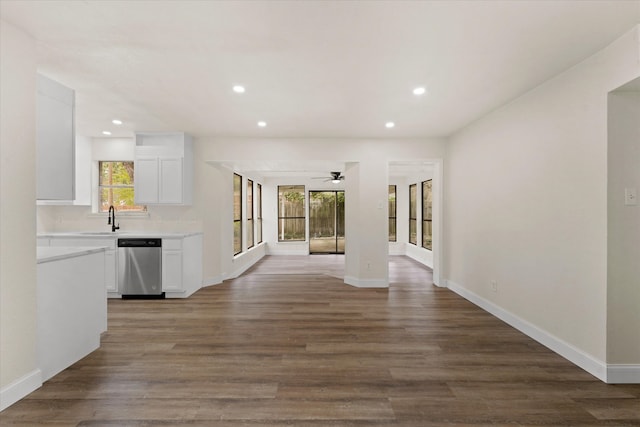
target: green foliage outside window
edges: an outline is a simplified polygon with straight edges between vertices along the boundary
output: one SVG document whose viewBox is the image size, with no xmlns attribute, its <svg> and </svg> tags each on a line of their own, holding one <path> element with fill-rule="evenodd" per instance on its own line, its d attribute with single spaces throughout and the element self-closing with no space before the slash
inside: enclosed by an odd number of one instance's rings
<svg viewBox="0 0 640 427">
<path fill-rule="evenodd" d="M 114 206 L 117 212 L 142 212 L 146 211 L 146 206 L 136 205 L 134 199 L 134 161 L 101 161 L 99 164 L 99 212 L 108 212 L 110 206 Z"/>
</svg>

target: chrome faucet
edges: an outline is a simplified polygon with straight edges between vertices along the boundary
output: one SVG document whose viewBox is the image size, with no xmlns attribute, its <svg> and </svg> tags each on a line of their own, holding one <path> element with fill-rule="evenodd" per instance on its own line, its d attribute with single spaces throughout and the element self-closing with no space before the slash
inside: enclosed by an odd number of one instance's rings
<svg viewBox="0 0 640 427">
<path fill-rule="evenodd" d="M 115 209 L 113 205 L 110 205 L 108 215 L 108 225 L 112 225 L 112 232 L 114 232 L 120 228 L 119 225 L 116 225 L 115 213 Z"/>
</svg>

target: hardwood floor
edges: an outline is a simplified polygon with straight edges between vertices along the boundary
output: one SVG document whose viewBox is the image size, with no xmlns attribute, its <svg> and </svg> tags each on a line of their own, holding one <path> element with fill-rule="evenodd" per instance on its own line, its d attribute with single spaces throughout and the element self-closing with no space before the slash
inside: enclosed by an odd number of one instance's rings
<svg viewBox="0 0 640 427">
<path fill-rule="evenodd" d="M 606 385 L 549 350 L 451 292 L 431 285 L 431 272 L 406 257 L 390 257 L 390 289 L 357 289 L 341 283 L 342 256 L 320 255 L 308 257 L 266 257 L 239 279 L 203 289 L 187 300 L 109 300 L 109 330 L 103 337 L 101 348 L 44 384 L 42 388 L 0 414 L 0 424 L 8 426 L 46 425 L 65 426 L 445 426 L 482 425 L 615 426 L 640 426 L 640 385 Z"/>
</svg>

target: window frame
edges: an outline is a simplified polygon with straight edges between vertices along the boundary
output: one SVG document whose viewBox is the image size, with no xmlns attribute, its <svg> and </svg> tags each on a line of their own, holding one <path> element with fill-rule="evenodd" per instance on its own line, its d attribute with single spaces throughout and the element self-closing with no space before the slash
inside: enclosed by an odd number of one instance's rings
<svg viewBox="0 0 640 427">
<path fill-rule="evenodd" d="M 421 200 L 422 208 L 422 222 L 421 243 L 421 247 L 429 250 L 433 250 L 432 212 L 433 210 L 433 179 L 422 181 L 422 196 Z M 430 230 L 431 243 L 426 246 L 425 239 L 425 230 Z M 428 196 L 426 199 L 425 188 L 426 186 L 428 190 Z"/>
<path fill-rule="evenodd" d="M 233 242 L 233 246 L 234 256 L 235 256 L 243 252 L 243 247 L 242 219 L 242 176 L 234 172 L 233 185 L 233 220 L 234 224 L 233 233 L 234 237 Z M 236 246 L 236 241 L 239 241 L 240 244 L 239 251 Z M 238 230 L 239 235 L 237 240 L 236 237 L 236 230 Z M 236 189 L 236 181 L 239 180 L 239 184 Z M 236 190 L 238 190 L 240 194 L 236 194 Z M 239 202 L 237 199 L 239 196 Z"/>
<path fill-rule="evenodd" d="M 388 216 L 389 226 L 388 224 L 389 237 L 388 242 L 397 242 L 397 185 L 389 185 L 388 192 L 388 203 L 389 209 Z M 391 194 L 393 194 L 394 198 L 393 202 L 391 202 Z M 391 231 L 393 228 L 393 234 Z"/>
<path fill-rule="evenodd" d="M 303 185 L 278 185 L 277 201 L 278 205 L 278 242 L 303 242 L 307 240 L 306 236 L 307 230 L 307 217 L 306 200 L 307 197 L 306 192 L 306 187 Z M 302 206 L 303 216 L 282 216 L 281 207 L 282 209 L 281 196 L 281 188 L 301 188 L 301 194 L 303 195 Z M 285 236 L 284 230 L 284 220 L 293 219 L 303 220 L 303 239 L 286 239 L 281 236 Z M 280 224 L 283 224 L 282 227 L 282 234 Z"/>
<path fill-rule="evenodd" d="M 417 232 L 417 184 L 410 184 L 409 187 L 409 230 L 408 241 L 409 243 L 417 246 L 418 233 Z M 412 224 L 415 231 L 415 235 L 412 242 Z"/>
</svg>

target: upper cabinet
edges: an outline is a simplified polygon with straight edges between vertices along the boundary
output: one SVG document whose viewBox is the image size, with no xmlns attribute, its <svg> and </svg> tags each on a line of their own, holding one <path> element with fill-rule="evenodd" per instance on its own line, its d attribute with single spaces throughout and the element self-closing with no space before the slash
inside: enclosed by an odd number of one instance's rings
<svg viewBox="0 0 640 427">
<path fill-rule="evenodd" d="M 42 75 L 38 75 L 37 88 L 37 136 L 36 140 L 37 184 L 37 200 L 75 200 L 75 128 L 74 123 L 75 95 L 74 91 Z"/>
<path fill-rule="evenodd" d="M 180 132 L 166 133 L 148 133 L 136 133 L 134 194 L 136 204 L 191 205 L 193 196 L 193 144 L 192 139 L 189 135 Z"/>
</svg>

